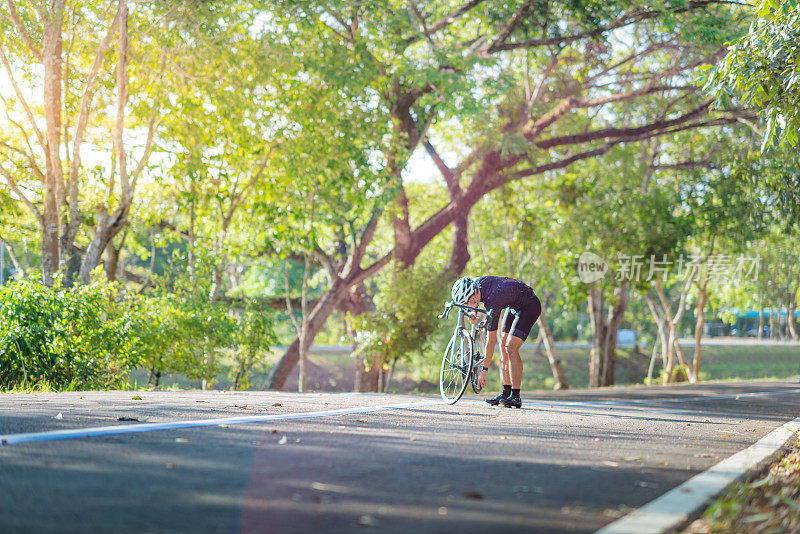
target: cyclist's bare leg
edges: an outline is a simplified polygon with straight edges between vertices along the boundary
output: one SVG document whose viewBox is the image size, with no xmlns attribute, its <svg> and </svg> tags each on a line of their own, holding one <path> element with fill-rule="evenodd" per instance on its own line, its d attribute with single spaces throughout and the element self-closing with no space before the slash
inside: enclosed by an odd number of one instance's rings
<svg viewBox="0 0 800 534">
<path fill-rule="evenodd" d="M 500 369 L 502 384 L 507 385 L 511 385 L 511 370 L 508 351 L 507 348 L 507 339 L 510 337 L 508 333 L 503 332 L 500 342 L 500 348 L 501 356 Z"/>
<path fill-rule="evenodd" d="M 520 348 L 523 343 L 522 339 L 512 335 L 504 334 L 503 338 L 502 351 L 504 362 L 508 360 L 508 364 L 510 379 L 510 383 L 513 389 L 520 389 L 523 370 L 523 366 L 519 352 Z"/>
</svg>

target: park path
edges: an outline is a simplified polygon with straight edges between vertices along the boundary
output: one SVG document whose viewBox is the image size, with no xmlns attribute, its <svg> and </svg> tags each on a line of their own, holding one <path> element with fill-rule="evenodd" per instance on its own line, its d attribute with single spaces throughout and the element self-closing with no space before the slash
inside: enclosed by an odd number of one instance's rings
<svg viewBox="0 0 800 534">
<path fill-rule="evenodd" d="M 479 397 L 466 397 L 454 406 L 442 405 L 434 397 L 355 394 L 301 394 L 278 392 L 113 392 L 0 395 L 0 433 L 1 437 L 89 428 L 167 424 L 173 428 L 130 433 L 125 428 L 96 437 L 68 437 L 0 446 L 0 532 L 351 532 L 374 528 L 381 532 L 496 532 L 507 527 L 526 532 L 593 532 L 653 500 L 724 459 L 748 447 L 800 413 L 800 384 L 789 382 L 755 382 L 557 392 L 527 395 L 522 410 L 487 407 Z M 224 419 L 223 425 L 179 427 L 181 422 Z"/>
</svg>

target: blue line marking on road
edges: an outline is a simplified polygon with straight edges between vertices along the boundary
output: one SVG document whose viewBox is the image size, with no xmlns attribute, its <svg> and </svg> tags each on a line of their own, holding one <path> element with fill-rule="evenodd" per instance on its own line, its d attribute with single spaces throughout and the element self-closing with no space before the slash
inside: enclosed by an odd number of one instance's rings
<svg viewBox="0 0 800 534">
<path fill-rule="evenodd" d="M 146 423 L 138 425 L 122 425 L 90 428 L 70 429 L 40 432 L 0 435 L 0 445 L 4 446 L 25 443 L 61 440 L 90 437 L 177 429 L 253 423 L 282 420 L 293 420 L 342 415 L 366 413 L 390 410 L 397 410 L 437 405 L 441 405 L 442 401 L 438 400 L 402 404 L 332 410 L 325 411 L 238 417 L 157 423 Z"/>
</svg>

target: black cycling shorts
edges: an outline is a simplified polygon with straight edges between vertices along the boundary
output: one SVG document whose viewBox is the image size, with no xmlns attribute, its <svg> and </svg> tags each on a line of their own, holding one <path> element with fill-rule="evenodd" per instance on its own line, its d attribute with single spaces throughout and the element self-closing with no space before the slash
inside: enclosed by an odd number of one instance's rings
<svg viewBox="0 0 800 534">
<path fill-rule="evenodd" d="M 541 313 L 541 301 L 534 295 L 526 306 L 517 310 L 509 308 L 506 313 L 501 332 L 508 333 L 525 341 Z"/>
</svg>

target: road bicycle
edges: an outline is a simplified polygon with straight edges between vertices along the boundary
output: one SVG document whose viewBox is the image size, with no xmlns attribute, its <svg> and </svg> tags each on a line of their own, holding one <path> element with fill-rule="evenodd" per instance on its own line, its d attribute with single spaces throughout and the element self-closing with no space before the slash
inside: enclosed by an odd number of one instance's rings
<svg viewBox="0 0 800 534">
<path fill-rule="evenodd" d="M 447 302 L 443 313 L 437 317 L 441 319 L 447 319 L 453 307 L 458 308 L 458 315 L 456 325 L 443 357 L 439 378 L 440 390 L 443 400 L 449 404 L 454 404 L 461 398 L 470 383 L 475 394 L 482 390 L 478 383 L 479 374 L 484 358 L 484 351 L 488 326 L 491 321 L 492 309 L 485 310 L 451 302 Z M 476 313 L 485 316 L 475 324 L 468 330 L 465 325 L 465 318 L 468 313 Z"/>
</svg>

